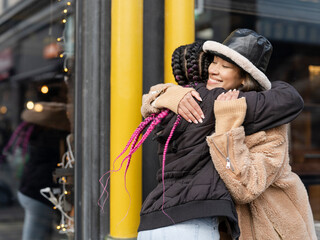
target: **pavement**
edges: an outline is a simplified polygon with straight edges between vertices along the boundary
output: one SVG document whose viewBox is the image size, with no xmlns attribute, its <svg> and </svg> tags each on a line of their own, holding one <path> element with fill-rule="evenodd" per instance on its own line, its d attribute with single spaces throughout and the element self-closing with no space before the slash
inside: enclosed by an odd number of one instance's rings
<svg viewBox="0 0 320 240">
<path fill-rule="evenodd" d="M 12 205 L 8 206 L 0 206 L 0 240 L 21 240 L 22 236 L 23 223 L 24 215 L 24 211 L 22 207 L 17 203 L 13 203 Z M 52 240 L 68 240 L 68 237 L 64 234 L 59 234 L 58 231 L 54 231 L 54 233 L 51 239 Z"/>
<path fill-rule="evenodd" d="M 21 240 L 23 224 L 24 212 L 23 210 L 18 203 L 14 203 L 13 205 L 5 207 L 0 207 L 0 240 Z M 54 236 L 52 236 L 52 240 L 68 240 L 67 236 L 63 234 L 59 234 L 56 230 Z M 320 240 L 320 221 L 315 221 L 315 226 L 317 233 L 318 240 Z"/>
</svg>

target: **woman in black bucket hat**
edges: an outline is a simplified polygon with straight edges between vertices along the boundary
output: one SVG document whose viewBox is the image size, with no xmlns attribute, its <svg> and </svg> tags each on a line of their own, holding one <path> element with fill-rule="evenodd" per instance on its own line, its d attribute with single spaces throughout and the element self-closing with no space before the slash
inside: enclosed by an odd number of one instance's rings
<svg viewBox="0 0 320 240">
<path fill-rule="evenodd" d="M 250 92 L 244 93 L 236 91 L 224 93 L 218 97 L 214 107 L 216 123 L 212 130 L 216 132 L 207 138 L 212 158 L 215 167 L 236 201 L 241 232 L 240 239 L 316 239 L 311 211 L 306 191 L 301 181 L 291 170 L 289 165 L 288 150 L 287 127 L 282 125 L 292 121 L 301 111 L 301 99 L 294 89 L 283 83 L 276 83 L 270 91 L 261 91 L 270 89 L 271 85 L 265 73 L 272 51 L 272 46 L 267 39 L 251 30 L 245 29 L 239 29 L 230 34 L 223 44 L 212 41 L 205 42 L 203 48 L 207 54 L 214 56 L 208 70 L 207 87 L 214 89 L 229 88 L 226 84 L 226 78 L 221 77 L 220 72 L 227 71 L 231 68 L 238 67 L 241 72 L 237 88 L 247 91 L 248 83 L 253 82 L 252 88 L 261 92 Z M 158 91 L 150 93 L 145 99 L 142 109 L 143 114 L 157 112 L 158 108 L 165 107 L 180 113 L 184 111 L 178 108 L 182 96 L 187 93 L 191 96 L 190 91 L 182 92 L 177 86 L 171 87 L 166 86 L 158 87 Z M 280 100 L 280 106 L 275 103 L 274 99 Z M 195 91 L 191 93 L 201 101 Z M 267 130 L 255 134 L 254 133 L 261 130 Z M 245 134 L 252 134 L 246 138 Z M 251 108 L 254 103 L 255 108 Z M 198 119 L 201 124 L 202 119 Z M 151 102 L 155 103 L 152 107 Z"/>
</svg>

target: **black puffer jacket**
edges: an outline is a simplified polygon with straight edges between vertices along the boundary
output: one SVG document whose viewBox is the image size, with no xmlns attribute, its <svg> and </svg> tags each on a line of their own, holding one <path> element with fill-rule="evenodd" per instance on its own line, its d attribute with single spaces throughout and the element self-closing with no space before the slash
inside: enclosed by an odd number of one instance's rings
<svg viewBox="0 0 320 240">
<path fill-rule="evenodd" d="M 199 124 L 190 124 L 184 120 L 181 121 L 174 133 L 169 146 L 166 158 L 164 179 L 165 187 L 165 202 L 162 198 L 163 190 L 161 168 L 156 176 L 159 182 L 155 189 L 150 193 L 143 204 L 141 212 L 141 219 L 138 231 L 148 230 L 166 226 L 196 218 L 211 217 L 215 216 L 226 217 L 232 232 L 232 238 L 238 238 L 240 233 L 237 221 L 237 216 L 232 199 L 222 180 L 220 178 L 212 163 L 205 137 L 209 135 L 214 131 L 215 121 L 213 111 L 213 104 L 218 95 L 224 91 L 226 91 L 221 88 L 208 91 L 204 84 L 200 84 L 195 88 L 200 94 L 203 101 L 200 105 L 206 117 L 203 123 Z M 250 134 L 254 132 L 270 128 L 278 124 L 280 125 L 291 121 L 299 114 L 303 107 L 303 102 L 296 90 L 286 83 L 278 82 L 273 85 L 274 91 L 255 93 L 241 93 L 241 96 L 245 96 L 247 101 L 246 132 Z M 157 133 L 157 138 L 159 142 L 159 159 L 162 164 L 162 155 L 165 142 L 168 137 L 177 116 L 171 112 L 163 121 Z M 267 109 L 277 115 L 269 117 L 263 113 L 263 109 Z M 162 212 L 162 205 L 165 212 L 172 218 L 174 222 Z M 278 107 L 275 98 L 283 102 Z M 290 107 L 285 109 L 285 104 Z"/>
<path fill-rule="evenodd" d="M 155 189 L 149 194 L 142 207 L 139 231 L 157 228 L 174 224 L 170 218 L 165 215 L 161 210 L 164 203 L 164 211 L 177 223 L 196 218 L 219 216 L 226 216 L 230 224 L 234 237 L 239 236 L 239 228 L 237 222 L 237 216 L 231 196 L 219 176 L 213 165 L 205 138 L 213 132 L 214 128 L 214 120 L 213 107 L 214 99 L 224 90 L 222 89 L 213 92 L 208 91 L 204 85 L 199 85 L 197 88 L 203 100 L 201 107 L 206 117 L 203 123 L 199 124 L 190 124 L 184 120 L 181 120 L 174 133 L 172 138 L 166 155 L 165 172 L 164 176 L 165 180 L 165 202 L 163 203 L 162 196 L 163 190 L 161 169 L 157 175 L 159 183 Z M 162 163 L 162 155 L 164 146 L 174 123 L 177 117 L 174 113 L 170 113 L 163 121 L 157 133 L 159 144 L 159 159 Z"/>
</svg>

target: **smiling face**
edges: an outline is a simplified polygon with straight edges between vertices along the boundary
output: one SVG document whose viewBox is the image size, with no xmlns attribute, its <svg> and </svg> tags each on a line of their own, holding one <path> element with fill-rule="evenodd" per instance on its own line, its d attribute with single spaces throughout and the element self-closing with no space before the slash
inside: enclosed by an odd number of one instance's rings
<svg viewBox="0 0 320 240">
<path fill-rule="evenodd" d="M 213 62 L 209 65 L 208 72 L 208 79 L 206 87 L 210 90 L 219 87 L 221 87 L 227 90 L 233 89 L 237 89 L 239 88 L 241 84 L 243 84 L 245 80 L 245 76 L 242 76 L 241 71 L 241 69 L 237 66 L 217 56 L 214 56 Z"/>
</svg>

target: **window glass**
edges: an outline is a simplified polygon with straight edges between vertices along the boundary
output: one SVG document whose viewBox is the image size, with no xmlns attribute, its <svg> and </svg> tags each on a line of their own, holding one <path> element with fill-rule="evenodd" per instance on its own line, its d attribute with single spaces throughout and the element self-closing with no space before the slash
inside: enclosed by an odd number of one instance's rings
<svg viewBox="0 0 320 240">
<path fill-rule="evenodd" d="M 41 237 L 40 233 L 51 234 L 54 239 L 67 239 L 67 234 L 72 237 L 73 231 L 73 163 L 72 147 L 73 125 L 73 80 L 74 38 L 73 1 L 7 1 L 0 1 L 0 226 L 0 235 L 6 239 L 21 239 L 23 224 L 28 222 L 23 218 L 30 212 L 35 215 L 43 215 L 30 225 L 30 233 L 33 227 Z M 42 239 L 47 239 L 45 234 Z"/>
</svg>

